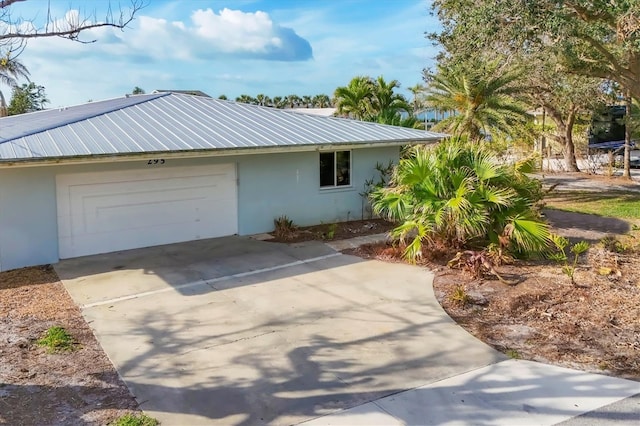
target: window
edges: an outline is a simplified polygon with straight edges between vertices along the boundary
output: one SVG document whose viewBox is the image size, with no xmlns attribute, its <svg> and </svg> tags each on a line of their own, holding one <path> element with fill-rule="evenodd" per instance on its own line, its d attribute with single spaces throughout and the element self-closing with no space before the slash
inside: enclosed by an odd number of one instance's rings
<svg viewBox="0 0 640 426">
<path fill-rule="evenodd" d="M 337 151 L 335 152 L 326 152 L 320 153 L 320 187 L 329 187 L 350 186 L 351 184 L 350 178 L 351 170 L 351 151 Z"/>
</svg>

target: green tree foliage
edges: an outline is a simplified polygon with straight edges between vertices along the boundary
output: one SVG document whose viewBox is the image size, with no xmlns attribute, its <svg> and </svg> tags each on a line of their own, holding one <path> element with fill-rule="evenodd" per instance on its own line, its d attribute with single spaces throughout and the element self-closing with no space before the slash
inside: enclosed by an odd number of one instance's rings
<svg viewBox="0 0 640 426">
<path fill-rule="evenodd" d="M 402 121 L 402 115 L 411 114 L 413 110 L 404 96 L 394 91 L 401 86 L 397 80 L 387 82 L 381 75 L 376 79 L 366 76 L 357 76 L 352 79 L 347 86 L 338 87 L 334 93 L 334 99 L 338 114 L 345 115 L 358 120 L 371 121 L 389 124 Z"/>
<path fill-rule="evenodd" d="M 640 2 L 636 0 L 473 0 L 434 0 L 433 7 L 437 12 L 443 27 L 443 32 L 431 36 L 443 45 L 450 54 L 473 56 L 477 52 L 482 51 L 489 46 L 497 51 L 516 52 L 552 51 L 564 69 L 576 74 L 615 81 L 631 93 L 636 100 L 640 100 Z"/>
<path fill-rule="evenodd" d="M 318 108 L 326 108 L 331 106 L 331 100 L 329 96 L 325 94 L 320 94 L 313 96 L 312 101 L 313 105 Z"/>
<path fill-rule="evenodd" d="M 421 256 L 423 245 L 438 242 L 454 248 L 475 247 L 493 243 L 513 252 L 538 252 L 549 245 L 549 227 L 543 222 L 534 206 L 542 197 L 541 182 L 524 175 L 532 169 L 532 161 L 524 161 L 514 164 L 500 164 L 485 144 L 468 143 L 457 139 L 450 139 L 432 147 L 416 146 L 406 158 L 402 159 L 393 174 L 390 186 L 374 191 L 371 196 L 374 212 L 400 224 L 391 234 L 406 244 L 405 256 L 412 261 Z"/>
<path fill-rule="evenodd" d="M 16 115 L 45 109 L 44 105 L 51 102 L 47 99 L 44 87 L 31 82 L 18 87 L 14 87 L 12 97 L 8 109 L 8 115 Z"/>
<path fill-rule="evenodd" d="M 480 60 L 474 60 L 465 63 L 461 62 L 451 67 L 439 65 L 436 73 L 425 77 L 429 83 L 426 98 L 427 104 L 438 109 L 457 112 L 437 124 L 436 129 L 444 130 L 458 136 L 468 136 L 471 141 L 481 140 L 486 135 L 509 134 L 514 127 L 522 125 L 526 118 L 525 105 L 517 99 L 523 89 L 517 84 L 521 76 L 521 72 L 508 67 L 498 61 L 484 62 Z"/>
<path fill-rule="evenodd" d="M 146 94 L 145 90 L 137 86 L 135 86 L 132 91 L 131 94 L 134 95 Z"/>
<path fill-rule="evenodd" d="M 28 80 L 29 72 L 26 67 L 17 59 L 6 56 L 0 60 L 0 84 L 2 84 L 11 87 L 12 89 L 18 86 L 18 78 L 24 78 Z M 8 115 L 6 100 L 1 90 L 0 92 L 0 117 Z"/>
<path fill-rule="evenodd" d="M 347 115 L 355 119 L 362 120 L 366 119 L 370 115 L 371 107 L 371 100 L 373 92 L 373 83 L 370 77 L 364 76 L 357 76 L 350 81 L 347 86 L 338 87 L 334 92 L 334 102 L 336 106 L 338 114 Z"/>
</svg>

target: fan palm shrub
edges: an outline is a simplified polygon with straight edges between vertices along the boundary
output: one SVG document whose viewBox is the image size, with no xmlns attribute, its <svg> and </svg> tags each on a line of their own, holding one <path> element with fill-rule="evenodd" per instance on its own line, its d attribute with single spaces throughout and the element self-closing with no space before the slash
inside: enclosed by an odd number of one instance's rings
<svg viewBox="0 0 640 426">
<path fill-rule="evenodd" d="M 541 219 L 535 204 L 543 198 L 540 182 L 526 175 L 533 167 L 534 161 L 523 161 L 513 164 L 499 164 L 493 153 L 483 144 L 471 143 L 458 139 L 450 139 L 432 147 L 416 146 L 396 167 L 390 185 L 372 192 L 371 197 L 374 212 L 400 224 L 392 232 L 392 236 L 406 244 L 405 257 L 412 261 L 421 256 L 423 244 L 442 243 L 452 248 L 485 247 L 492 243 L 513 253 L 531 253 L 540 251 L 549 246 L 549 226 Z"/>
</svg>

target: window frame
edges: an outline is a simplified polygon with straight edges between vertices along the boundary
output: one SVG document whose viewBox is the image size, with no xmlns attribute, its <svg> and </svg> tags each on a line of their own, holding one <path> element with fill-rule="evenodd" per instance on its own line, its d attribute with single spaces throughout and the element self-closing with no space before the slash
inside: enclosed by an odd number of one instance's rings
<svg viewBox="0 0 640 426">
<path fill-rule="evenodd" d="M 353 157 L 351 149 L 345 149 L 341 150 L 335 150 L 319 151 L 318 158 L 318 181 L 320 190 L 336 190 L 353 188 L 352 174 L 353 166 Z M 333 185 L 321 185 L 321 178 L 322 172 L 320 164 L 320 159 L 322 154 L 333 154 Z M 349 177 L 349 183 L 345 185 L 338 185 L 338 179 L 337 154 L 342 152 L 346 152 L 349 156 L 349 169 L 348 173 Z"/>
</svg>

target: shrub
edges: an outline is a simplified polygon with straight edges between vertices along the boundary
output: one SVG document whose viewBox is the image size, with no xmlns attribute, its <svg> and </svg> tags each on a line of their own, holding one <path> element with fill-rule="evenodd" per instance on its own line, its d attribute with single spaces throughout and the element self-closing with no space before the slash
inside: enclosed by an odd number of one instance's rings
<svg viewBox="0 0 640 426">
<path fill-rule="evenodd" d="M 421 256 L 423 244 L 437 241 L 455 249 L 486 246 L 493 242 L 513 254 L 526 254 L 542 251 L 550 245 L 548 225 L 541 219 L 536 204 L 544 197 L 540 181 L 525 175 L 534 169 L 534 160 L 530 159 L 511 164 L 499 164 L 493 153 L 485 145 L 449 139 L 433 147 L 417 146 L 395 169 L 389 186 L 375 190 L 371 195 L 373 207 L 376 213 L 401 224 L 391 232 L 393 236 L 406 243 L 405 257 L 411 261 Z"/>
<path fill-rule="evenodd" d="M 275 228 L 274 233 L 277 238 L 288 239 L 292 238 L 296 236 L 298 227 L 294 223 L 294 222 L 285 215 L 284 215 L 274 219 L 274 224 Z"/>
</svg>

